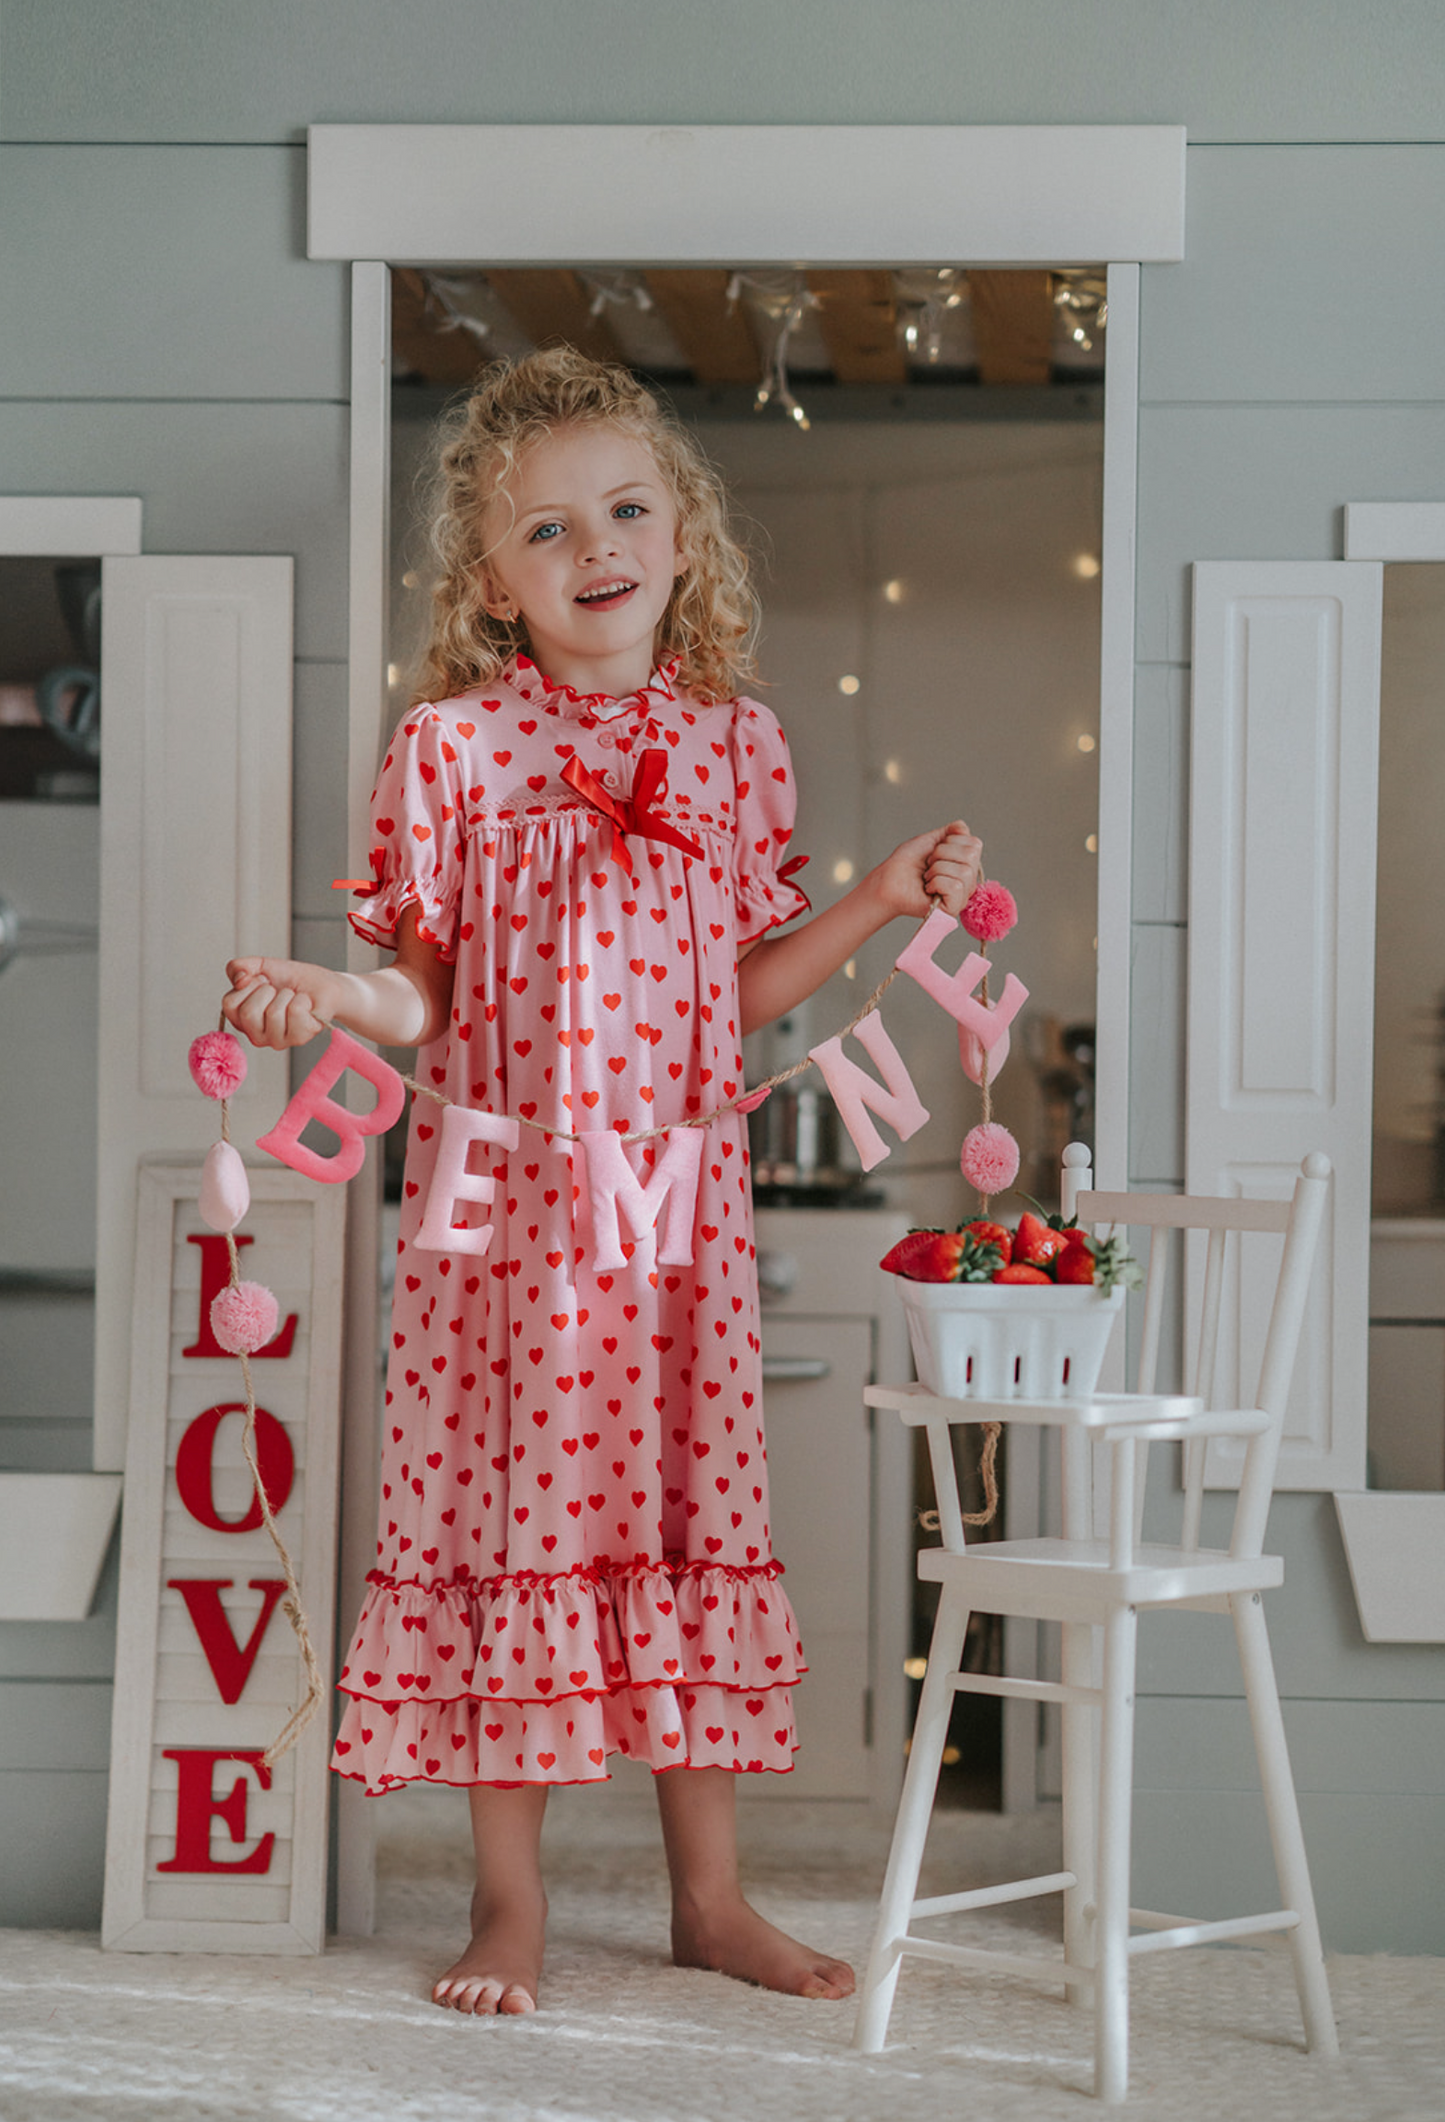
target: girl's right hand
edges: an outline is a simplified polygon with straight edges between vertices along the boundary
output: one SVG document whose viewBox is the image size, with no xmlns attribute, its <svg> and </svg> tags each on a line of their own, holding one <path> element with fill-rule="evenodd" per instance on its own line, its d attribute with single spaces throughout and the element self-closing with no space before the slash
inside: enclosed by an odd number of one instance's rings
<svg viewBox="0 0 1445 2122">
<path fill-rule="evenodd" d="M 323 967 L 303 962 L 264 957 L 246 957 L 229 961 L 226 970 L 232 985 L 221 1006 L 225 1018 L 255 1046 L 282 1051 L 305 1043 L 324 1029 L 338 1007 L 340 976 Z"/>
</svg>

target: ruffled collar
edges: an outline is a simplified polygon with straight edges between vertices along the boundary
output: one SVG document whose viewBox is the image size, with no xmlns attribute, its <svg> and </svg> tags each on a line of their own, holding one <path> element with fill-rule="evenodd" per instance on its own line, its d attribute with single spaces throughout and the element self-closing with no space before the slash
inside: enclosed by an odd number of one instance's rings
<svg viewBox="0 0 1445 2122">
<path fill-rule="evenodd" d="M 654 704 L 672 703 L 676 697 L 674 687 L 680 659 L 668 658 L 656 668 L 645 685 L 624 697 L 600 693 L 585 694 L 549 678 L 524 654 L 519 652 L 505 674 L 506 682 L 527 702 L 539 702 L 550 712 L 560 712 L 563 700 L 598 721 L 609 722 L 626 713 L 649 710 Z"/>
</svg>

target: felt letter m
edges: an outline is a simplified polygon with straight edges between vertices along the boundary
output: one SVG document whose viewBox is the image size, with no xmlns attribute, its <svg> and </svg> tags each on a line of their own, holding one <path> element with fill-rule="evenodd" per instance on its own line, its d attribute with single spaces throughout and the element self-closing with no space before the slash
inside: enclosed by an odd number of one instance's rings
<svg viewBox="0 0 1445 2122">
<path fill-rule="evenodd" d="M 593 1268 L 600 1273 L 618 1270 L 626 1265 L 619 1223 L 619 1209 L 625 1210 L 637 1247 L 634 1257 L 651 1259 L 653 1233 L 666 1207 L 666 1219 L 656 1249 L 658 1264 L 689 1265 L 693 1259 L 692 1230 L 703 1138 L 699 1128 L 670 1129 L 665 1153 L 644 1186 L 633 1171 L 615 1132 L 591 1132 L 580 1137 L 586 1156 L 594 1243 Z"/>
<path fill-rule="evenodd" d="M 871 1170 L 889 1151 L 865 1110 L 865 1106 L 888 1121 L 902 1141 L 910 1138 L 929 1119 L 904 1064 L 875 1009 L 855 1026 L 853 1032 L 885 1077 L 882 1087 L 843 1054 L 841 1035 L 810 1050 L 810 1057 L 820 1069 L 858 1152 L 864 1169 Z"/>
</svg>

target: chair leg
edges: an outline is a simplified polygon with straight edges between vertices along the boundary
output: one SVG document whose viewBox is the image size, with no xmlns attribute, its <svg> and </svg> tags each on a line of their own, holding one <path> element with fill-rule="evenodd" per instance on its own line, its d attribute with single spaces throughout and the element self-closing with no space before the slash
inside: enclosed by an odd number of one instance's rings
<svg viewBox="0 0 1445 2122">
<path fill-rule="evenodd" d="M 959 1669 L 969 1617 L 969 1608 L 945 1585 L 936 1618 L 872 1946 L 859 1997 L 853 2046 L 862 2053 L 876 2053 L 884 2045 L 902 1958 L 895 1941 L 906 1931 L 915 1894 L 954 1700 L 953 1677 Z"/>
<path fill-rule="evenodd" d="M 1098 1885 L 1094 1962 L 1095 1978 L 1095 2093 L 1102 2101 L 1116 2103 L 1125 2100 L 1128 2078 L 1128 1958 L 1133 1745 L 1137 1610 L 1126 1607 L 1110 1611 L 1104 1627 L 1103 1688 L 1099 1774 Z"/>
<path fill-rule="evenodd" d="M 1066 1704 L 1061 1713 L 1062 1767 L 1062 1857 L 1064 1869 L 1073 1873 L 1078 1883 L 1063 1894 L 1065 1962 L 1073 1966 L 1092 1965 L 1094 1956 L 1094 1922 L 1097 1900 L 1098 1769 L 1098 1716 L 1092 1705 Z M 1062 1633 L 1061 1673 L 1065 1684 L 1091 1688 L 1100 1686 L 1098 1630 L 1087 1623 L 1065 1623 Z M 1066 2001 L 1082 2007 L 1092 2000 L 1093 1984 L 1065 1983 Z"/>
<path fill-rule="evenodd" d="M 1284 1905 L 1298 1913 L 1299 1923 L 1288 1935 L 1308 2048 L 1329 2057 L 1338 2056 L 1338 2042 L 1316 1912 L 1262 1603 L 1258 1593 L 1230 1600 L 1279 1884 Z"/>
</svg>

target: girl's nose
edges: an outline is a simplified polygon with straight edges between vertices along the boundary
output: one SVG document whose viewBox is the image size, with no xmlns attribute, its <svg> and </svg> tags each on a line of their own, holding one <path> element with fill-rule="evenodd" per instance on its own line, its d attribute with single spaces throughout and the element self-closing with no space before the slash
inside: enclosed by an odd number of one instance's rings
<svg viewBox="0 0 1445 2122">
<path fill-rule="evenodd" d="M 599 560 L 614 557 L 620 549 L 618 527 L 610 517 L 601 524 L 589 530 L 578 543 L 577 556 L 579 564 L 584 566 L 595 565 Z"/>
</svg>

